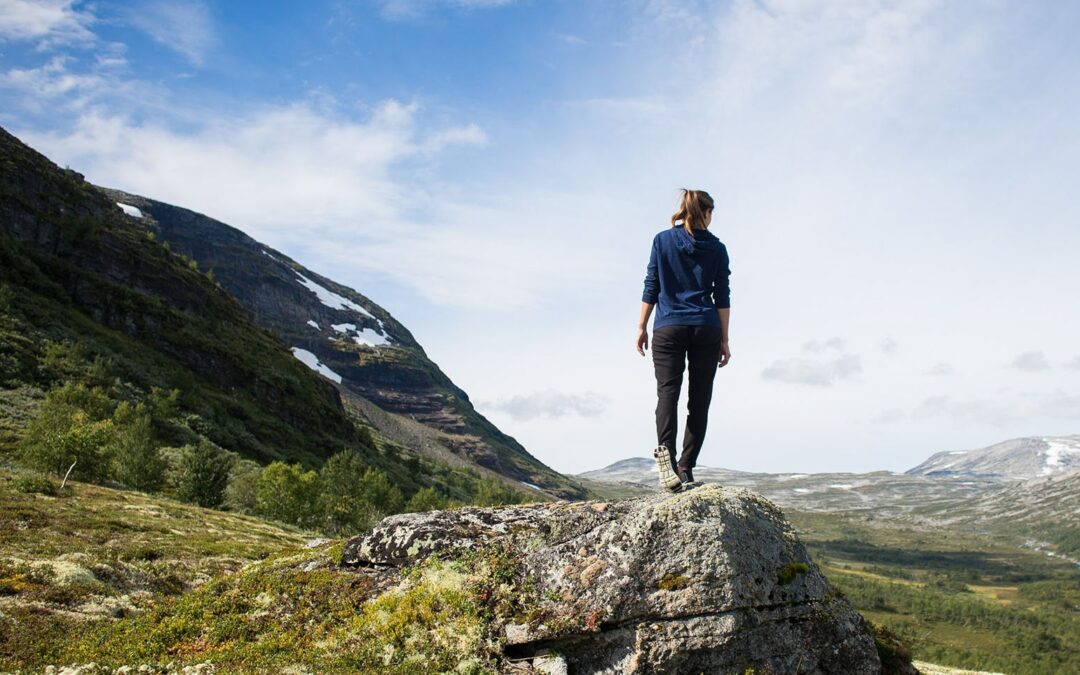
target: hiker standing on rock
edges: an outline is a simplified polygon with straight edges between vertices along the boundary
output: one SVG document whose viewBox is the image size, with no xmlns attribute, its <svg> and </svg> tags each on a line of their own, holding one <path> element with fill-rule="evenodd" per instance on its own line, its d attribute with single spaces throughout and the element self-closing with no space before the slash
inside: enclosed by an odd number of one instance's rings
<svg viewBox="0 0 1080 675">
<path fill-rule="evenodd" d="M 661 487 L 675 492 L 694 480 L 692 473 L 706 433 L 708 412 L 716 369 L 727 364 L 731 357 L 728 336 L 730 304 L 729 259 L 725 245 L 708 230 L 715 202 L 705 191 L 684 189 L 679 210 L 671 218 L 672 226 L 654 237 L 645 280 L 636 344 L 638 353 L 643 356 L 649 345 L 647 323 L 656 306 L 652 349 L 657 388 L 656 420 L 658 445 L 654 451 Z M 676 464 L 677 406 L 687 360 L 689 364 L 688 410 L 681 455 Z"/>
</svg>

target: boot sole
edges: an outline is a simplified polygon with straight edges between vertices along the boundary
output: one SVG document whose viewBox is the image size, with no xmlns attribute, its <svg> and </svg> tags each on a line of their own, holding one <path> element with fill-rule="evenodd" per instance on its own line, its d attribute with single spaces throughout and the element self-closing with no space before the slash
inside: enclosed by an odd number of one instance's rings
<svg viewBox="0 0 1080 675">
<path fill-rule="evenodd" d="M 663 453 L 658 454 L 654 451 L 654 455 L 659 475 L 659 483 L 662 488 L 670 492 L 679 492 L 682 488 L 682 482 L 672 469 L 671 464 L 670 457 Z"/>
</svg>

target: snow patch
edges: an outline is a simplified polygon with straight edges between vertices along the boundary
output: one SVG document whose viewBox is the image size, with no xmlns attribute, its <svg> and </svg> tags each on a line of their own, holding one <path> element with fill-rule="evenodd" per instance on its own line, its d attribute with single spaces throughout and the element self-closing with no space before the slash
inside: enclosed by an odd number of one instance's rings
<svg viewBox="0 0 1080 675">
<path fill-rule="evenodd" d="M 518 481 L 522 484 L 534 489 L 538 490 L 542 490 L 543 489 L 539 486 L 525 481 Z"/>
<path fill-rule="evenodd" d="M 352 338 L 358 344 L 366 344 L 370 346 L 383 346 L 388 344 L 387 338 L 383 335 L 369 328 L 365 328 Z"/>
<path fill-rule="evenodd" d="M 351 309 L 365 316 L 375 319 L 375 317 L 362 307 L 354 302 L 322 286 L 298 273 L 297 273 L 300 283 L 314 293 L 322 304 L 328 307 L 336 309 Z"/>
<path fill-rule="evenodd" d="M 342 383 L 342 377 L 320 362 L 316 356 L 312 352 L 296 347 L 292 347 L 291 350 L 295 358 L 296 358 L 310 368 L 327 378 L 338 383 Z"/>
<path fill-rule="evenodd" d="M 278 261 L 278 259 L 267 251 L 266 250 L 262 250 L 263 255 L 264 255 L 276 261 Z"/>
<path fill-rule="evenodd" d="M 827 487 L 838 489 L 850 489 L 855 486 L 852 484 L 831 484 Z"/>
<path fill-rule="evenodd" d="M 805 478 L 809 476 L 808 474 L 792 474 L 788 475 L 775 476 L 777 481 L 786 481 L 798 479 Z"/>
<path fill-rule="evenodd" d="M 308 320 L 306 323 L 317 330 L 321 330 L 321 329 L 318 324 L 318 323 L 313 320 Z"/>
<path fill-rule="evenodd" d="M 343 323 L 341 324 L 332 324 L 332 328 L 337 332 L 347 336 L 351 333 L 355 333 L 351 337 L 356 344 L 363 344 L 371 346 L 383 346 L 389 344 L 385 335 L 379 331 L 368 328 L 358 330 L 356 325 L 351 323 Z"/>
<path fill-rule="evenodd" d="M 1080 454 L 1080 447 L 1067 443 L 1063 443 L 1056 439 L 1048 438 L 1041 439 L 1048 446 L 1045 452 L 1045 459 L 1042 471 L 1042 475 L 1050 475 L 1064 468 L 1064 461 L 1066 456 Z"/>
<path fill-rule="evenodd" d="M 117 202 L 117 206 L 127 215 L 136 218 L 142 218 L 143 214 L 141 210 L 135 206 L 119 202 Z"/>
<path fill-rule="evenodd" d="M 965 454 L 969 451 L 965 450 L 962 450 L 958 451 L 950 451 L 946 454 L 955 455 L 960 455 Z"/>
<path fill-rule="evenodd" d="M 811 492 L 811 490 L 806 488 L 796 488 L 792 491 L 799 493 L 807 493 Z"/>
</svg>

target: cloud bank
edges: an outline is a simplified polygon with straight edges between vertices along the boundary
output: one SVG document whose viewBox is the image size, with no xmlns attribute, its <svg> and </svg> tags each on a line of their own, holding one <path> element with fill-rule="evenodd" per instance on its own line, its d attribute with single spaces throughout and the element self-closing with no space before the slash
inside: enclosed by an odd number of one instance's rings
<svg viewBox="0 0 1080 675">
<path fill-rule="evenodd" d="M 549 389 L 480 404 L 484 408 L 498 411 L 507 414 L 515 421 L 528 421 L 540 418 L 555 419 L 568 416 L 595 417 L 603 413 L 607 406 L 607 398 L 593 392 L 586 392 L 582 394 L 568 394 Z"/>
</svg>

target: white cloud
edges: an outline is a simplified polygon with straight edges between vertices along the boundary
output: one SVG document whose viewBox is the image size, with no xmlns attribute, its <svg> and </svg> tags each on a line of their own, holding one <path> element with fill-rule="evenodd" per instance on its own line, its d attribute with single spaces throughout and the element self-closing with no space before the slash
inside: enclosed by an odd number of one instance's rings
<svg viewBox="0 0 1080 675">
<path fill-rule="evenodd" d="M 568 394 L 549 389 L 501 399 L 491 402 L 480 402 L 478 407 L 506 413 L 515 421 L 527 421 L 541 417 L 554 419 L 572 415 L 586 417 L 594 417 L 603 413 L 607 405 L 607 398 L 593 392 L 586 392 L 582 394 Z"/>
<path fill-rule="evenodd" d="M 848 380 L 861 372 L 861 360 L 858 355 L 849 353 L 830 358 L 821 358 L 799 357 L 777 360 L 763 370 L 761 374 L 763 378 L 783 382 L 815 386 L 830 386 L 842 380 Z"/>
<path fill-rule="evenodd" d="M 66 67 L 71 57 L 55 56 L 42 66 L 35 68 L 13 68 L 0 75 L 0 87 L 17 90 L 24 94 L 32 94 L 36 97 L 51 99 L 62 96 L 69 97 L 67 103 L 70 107 L 81 107 L 89 95 L 100 90 L 104 83 L 103 78 L 95 73 L 73 73 Z"/>
<path fill-rule="evenodd" d="M 127 22 L 164 46 L 177 52 L 195 66 L 201 66 L 217 41 L 215 24 L 208 6 L 200 0 L 154 0 L 129 7 L 126 16 Z"/>
<path fill-rule="evenodd" d="M 84 44 L 92 42 L 94 37 L 88 26 L 94 22 L 90 13 L 75 10 L 73 0 L 0 0 L 0 40 L 12 40 L 16 41 L 39 40 L 39 47 L 46 48 L 57 45 Z"/>
<path fill-rule="evenodd" d="M 469 124 L 463 127 L 456 127 L 440 130 L 430 135 L 424 144 L 424 149 L 428 152 L 438 152 L 451 145 L 484 145 L 488 142 L 488 138 L 481 128 L 475 124 Z"/>
<path fill-rule="evenodd" d="M 369 232 L 372 221 L 391 222 L 408 202 L 405 189 L 391 176 L 396 165 L 414 156 L 456 143 L 470 143 L 477 133 L 439 130 L 434 143 L 416 128 L 416 106 L 388 99 L 376 107 L 365 121 L 353 121 L 302 103 L 206 120 L 194 131 L 178 131 L 153 122 L 137 123 L 127 118 L 93 111 L 81 116 L 70 133 L 27 134 L 25 139 L 59 163 L 78 167 L 93 181 L 199 210 L 251 232 L 255 237 L 273 235 L 276 241 L 299 228 L 309 234 L 334 232 L 344 240 Z"/>
<path fill-rule="evenodd" d="M 1010 364 L 1015 369 L 1027 372 L 1042 372 L 1050 369 L 1050 364 L 1042 350 L 1024 352 L 1018 355 Z"/>
</svg>

